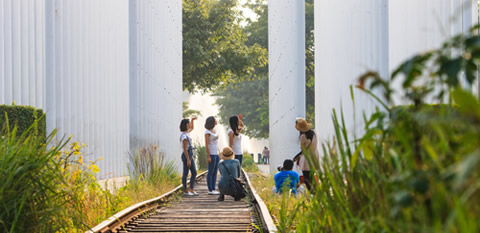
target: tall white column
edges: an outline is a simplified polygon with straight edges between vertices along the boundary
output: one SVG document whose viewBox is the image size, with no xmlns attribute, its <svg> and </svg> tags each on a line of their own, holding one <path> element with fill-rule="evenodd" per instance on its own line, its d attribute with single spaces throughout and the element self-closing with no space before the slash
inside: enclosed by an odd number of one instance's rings
<svg viewBox="0 0 480 233">
<path fill-rule="evenodd" d="M 426 0 L 391 0 L 389 3 L 389 15 L 390 19 L 389 23 L 390 43 L 390 70 L 393 71 L 403 62 L 416 54 L 438 48 L 448 39 L 458 34 L 468 32 L 471 27 L 478 23 L 478 0 L 438 0 L 434 1 Z M 401 78 L 393 84 L 400 90 Z M 395 98 L 397 103 L 402 103 L 402 99 Z M 467 85 L 466 80 L 463 84 Z"/>
<path fill-rule="evenodd" d="M 158 146 L 158 151 L 166 156 L 166 159 L 175 161 L 179 168 L 181 163 L 179 159 L 180 152 L 179 125 L 182 115 L 182 24 L 182 0 L 147 1 L 141 0 L 129 0 L 130 24 L 130 112 L 130 150 L 133 151 L 153 145 Z"/>
<path fill-rule="evenodd" d="M 129 111 L 128 98 L 129 94 L 128 39 L 128 0 L 87 1 L 89 0 L 65 1 L 45 0 L 46 24 L 45 58 L 46 86 L 47 131 L 58 129 L 57 139 L 73 134 L 73 140 L 87 144 L 85 161 L 105 158 L 97 163 L 100 168 L 99 178 L 114 177 L 126 175 L 128 171 L 127 167 L 129 127 Z"/>
<path fill-rule="evenodd" d="M 0 0 L 0 104 L 6 104 L 10 105 L 14 100 L 17 105 L 28 105 L 40 108 L 44 108 L 44 100 L 45 92 L 43 87 L 45 80 L 45 75 L 41 65 L 44 63 L 44 39 L 45 25 L 43 20 L 45 16 L 44 11 L 44 0 L 30 1 L 6 0 Z"/>
<path fill-rule="evenodd" d="M 332 109 L 336 109 L 339 116 L 342 109 L 345 117 L 346 128 L 351 133 L 360 131 L 362 127 L 362 112 L 372 112 L 375 104 L 368 96 L 359 91 L 355 91 L 356 112 L 352 106 L 351 95 L 349 85 L 355 86 L 360 75 L 370 70 L 379 72 L 382 77 L 388 77 L 388 0 L 352 0 L 348 1 L 326 0 L 315 2 L 315 113 L 317 133 L 321 142 L 327 140 L 331 141 L 334 134 L 334 128 L 332 122 Z"/>
<path fill-rule="evenodd" d="M 304 1 L 296 0 L 292 1 L 269 1 L 268 5 L 269 29 L 269 105 L 271 160 L 271 170 L 288 158 L 290 159 L 300 151 L 299 140 L 298 142 L 299 134 L 295 127 L 295 121 L 296 117 L 305 117 L 305 5 Z"/>
</svg>

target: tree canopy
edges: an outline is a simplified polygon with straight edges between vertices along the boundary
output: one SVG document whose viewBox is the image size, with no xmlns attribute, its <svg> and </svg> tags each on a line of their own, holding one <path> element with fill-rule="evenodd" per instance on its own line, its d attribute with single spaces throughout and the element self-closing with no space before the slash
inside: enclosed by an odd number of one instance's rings
<svg viewBox="0 0 480 233">
<path fill-rule="evenodd" d="M 239 6 L 238 0 L 183 0 L 183 88 L 191 92 L 198 90 L 202 90 L 206 91 L 211 90 L 223 83 L 229 83 L 254 76 L 255 67 L 261 67 L 266 65 L 267 59 L 267 52 L 265 48 L 256 44 L 247 45 L 247 36 L 240 26 L 242 16 L 238 6 Z"/>
<path fill-rule="evenodd" d="M 268 66 L 256 66 L 253 75 L 250 79 L 239 80 L 235 86 L 224 87 L 220 88 L 215 92 L 218 97 L 217 103 L 220 107 L 220 116 L 222 123 L 228 124 L 228 117 L 241 113 L 244 115 L 244 122 L 247 127 L 244 132 L 248 136 L 256 138 L 268 138 L 269 134 L 268 79 Z M 306 117 L 310 122 L 314 123 L 314 83 L 315 79 L 314 74 L 314 26 L 313 15 L 314 11 L 313 4 L 313 0 L 306 0 L 305 4 L 306 23 L 305 27 L 306 55 Z M 244 33 L 249 36 L 246 42 L 246 46 L 259 45 L 268 50 L 268 6 L 265 0 L 250 1 L 248 5 L 259 17 L 256 21 L 247 20 L 248 24 L 243 29 Z"/>
<path fill-rule="evenodd" d="M 220 107 L 220 114 L 219 112 L 220 119 L 223 124 L 229 124 L 229 117 L 240 113 L 243 114 L 243 121 L 246 127 L 243 132 L 249 137 L 260 138 L 268 138 L 269 127 L 268 94 L 268 79 L 264 78 L 262 79 L 257 79 L 250 81 L 233 84 L 219 88 L 215 94 L 218 98 L 216 102 Z"/>
</svg>

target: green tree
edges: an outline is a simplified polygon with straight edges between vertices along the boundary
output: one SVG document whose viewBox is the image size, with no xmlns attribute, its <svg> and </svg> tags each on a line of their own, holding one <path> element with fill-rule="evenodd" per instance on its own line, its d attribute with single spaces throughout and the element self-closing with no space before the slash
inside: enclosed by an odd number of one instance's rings
<svg viewBox="0 0 480 233">
<path fill-rule="evenodd" d="M 189 106 L 188 102 L 183 102 L 183 118 L 189 118 L 195 116 L 202 116 L 201 112 L 197 110 L 193 109 L 190 109 Z"/>
<path fill-rule="evenodd" d="M 245 133 L 249 136 L 257 138 L 268 138 L 269 132 L 269 122 L 268 118 L 269 114 L 268 101 L 268 66 L 257 66 L 253 76 L 249 79 L 240 80 L 235 87 L 222 88 L 215 93 L 220 97 L 216 102 L 220 107 L 220 116 L 223 123 L 228 123 L 229 116 L 241 113 L 246 116 L 245 123 L 247 127 Z M 305 37 L 306 45 L 306 115 L 308 120 L 313 123 L 314 121 L 314 108 L 315 104 L 314 83 L 315 79 L 314 68 L 314 24 L 313 17 L 314 11 L 313 4 L 313 0 L 305 0 L 305 6 L 306 22 L 305 29 L 306 33 Z M 268 50 L 268 6 L 265 0 L 252 0 L 246 5 L 258 15 L 256 22 L 246 18 L 247 25 L 243 30 L 248 36 L 248 40 L 245 42 L 247 46 L 259 45 Z M 240 104 L 246 104 L 241 107 Z"/>
<path fill-rule="evenodd" d="M 265 49 L 258 45 L 254 44 L 249 46 L 246 44 L 247 38 L 240 25 L 242 18 L 240 13 L 238 0 L 183 0 L 183 88 L 193 93 L 196 89 L 205 90 L 212 90 L 221 83 L 229 83 L 235 80 L 240 80 L 254 75 L 255 67 L 265 66 L 267 61 L 267 54 Z"/>
<path fill-rule="evenodd" d="M 228 125 L 229 123 L 229 117 L 239 114 L 243 114 L 243 120 L 246 127 L 244 133 L 250 137 L 259 138 L 268 138 L 269 127 L 268 114 L 269 114 L 268 107 L 268 80 L 264 78 L 262 79 L 257 79 L 250 81 L 224 86 L 218 89 L 215 95 L 218 97 L 217 102 L 221 110 L 219 114 L 221 123 Z"/>
</svg>

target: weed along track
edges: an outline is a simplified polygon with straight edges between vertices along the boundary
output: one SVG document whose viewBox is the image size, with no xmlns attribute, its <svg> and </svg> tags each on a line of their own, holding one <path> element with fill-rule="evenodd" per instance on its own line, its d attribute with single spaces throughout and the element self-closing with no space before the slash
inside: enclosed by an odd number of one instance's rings
<svg viewBox="0 0 480 233">
<path fill-rule="evenodd" d="M 218 232 L 277 232 L 276 228 L 268 211 L 265 205 L 252 186 L 248 177 L 243 170 L 242 175 L 246 182 L 249 195 L 241 201 L 235 201 L 229 196 L 225 196 L 225 201 L 221 202 L 217 201 L 218 195 L 207 195 L 206 172 L 197 176 L 197 190 L 199 196 L 182 196 L 182 187 L 180 186 L 169 192 L 161 196 L 132 206 L 126 209 L 121 211 L 95 227 L 90 232 L 117 232 L 121 233 L 132 232 Z"/>
</svg>

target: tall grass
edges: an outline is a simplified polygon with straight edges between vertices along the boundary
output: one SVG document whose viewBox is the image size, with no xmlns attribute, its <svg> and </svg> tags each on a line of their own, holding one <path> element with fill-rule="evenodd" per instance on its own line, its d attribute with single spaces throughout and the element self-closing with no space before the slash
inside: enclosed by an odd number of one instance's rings
<svg viewBox="0 0 480 233">
<path fill-rule="evenodd" d="M 75 193 L 77 198 L 68 205 L 69 219 L 76 218 L 82 220 L 81 224 L 71 223 L 64 231 L 71 232 L 83 232 L 96 225 L 122 210 L 132 205 L 158 196 L 171 190 L 180 183 L 174 164 L 164 160 L 163 154 L 157 153 L 157 146 L 152 146 L 139 150 L 130 156 L 130 179 L 122 187 L 101 187 L 95 177 L 95 173 L 100 172 L 93 162 L 84 163 L 81 153 L 76 153 L 75 158 L 70 158 L 65 166 L 67 169 L 68 184 L 62 188 L 71 190 Z M 76 143 L 73 143 L 72 148 L 80 150 Z M 78 207 L 80 207 L 80 211 L 72 212 Z"/>
<path fill-rule="evenodd" d="M 59 142 L 53 142 L 54 134 L 47 137 L 39 136 L 34 133 L 37 122 L 21 135 L 17 135 L 17 129 L 3 128 L 0 140 L 0 203 L 0 232 L 82 232 L 98 224 L 119 211 L 131 205 L 160 195 L 172 189 L 180 183 L 174 164 L 170 162 L 165 162 L 162 155 L 156 152 L 156 148 L 152 147 L 141 151 L 132 156 L 133 167 L 132 174 L 137 174 L 125 186 L 111 189 L 104 189 L 97 183 L 96 174 L 99 170 L 94 161 L 86 161 L 82 149 L 85 145 L 75 142 L 70 142 L 70 138 Z M 46 145 L 57 145 L 50 148 Z"/>
<path fill-rule="evenodd" d="M 394 88 L 388 79 L 383 79 L 374 72 L 370 72 L 360 77 L 359 88 L 379 103 L 379 107 L 372 114 L 363 116 L 364 133 L 360 136 L 348 135 L 350 131 L 344 120 L 343 111 L 333 111 L 332 118 L 335 134 L 332 140 L 323 144 L 321 167 L 315 171 L 315 194 L 308 199 L 297 203 L 300 209 L 295 221 L 289 222 L 288 218 L 281 218 L 281 213 L 270 211 L 279 218 L 278 226 L 293 226 L 289 228 L 283 227 L 282 232 L 411 232 L 480 232 L 480 103 L 468 88 L 461 87 L 463 82 L 473 86 L 480 61 L 480 36 L 470 34 L 457 36 L 445 43 L 442 48 L 415 56 L 403 63 L 392 75 L 391 80 L 402 78 L 400 97 L 409 103 L 405 106 L 396 105 L 393 101 Z M 279 202 L 274 198 L 264 199 L 272 205 Z M 379 96 L 373 94 L 375 89 L 380 89 Z M 434 105 L 426 104 L 432 101 L 443 104 Z M 293 207 L 284 207 L 292 212 Z M 451 50 L 458 51 L 452 56 Z"/>
<path fill-rule="evenodd" d="M 154 185 L 159 184 L 165 181 L 173 180 L 177 178 L 176 168 L 173 161 L 165 161 L 165 157 L 163 153 L 158 153 L 158 147 L 154 145 L 148 146 L 150 147 L 142 148 L 138 151 L 133 153 L 130 157 L 130 171 L 132 178 L 135 182 L 140 181 L 144 181 Z"/>
<path fill-rule="evenodd" d="M 271 214 L 279 232 L 293 232 L 296 227 L 296 223 L 301 216 L 300 214 L 301 206 L 305 203 L 306 197 L 299 194 L 296 197 L 287 192 L 281 194 L 272 193 L 272 189 L 275 185 L 273 175 L 268 174 L 263 174 L 259 172 L 255 172 L 253 173 L 249 173 L 249 176 L 257 192 L 265 203 L 270 213 Z"/>
<path fill-rule="evenodd" d="M 21 135 L 17 135 L 17 128 L 10 129 L 8 126 L 2 130 L 0 141 L 0 217 L 0 232 L 50 232 L 59 230 L 65 227 L 66 223 L 58 220 L 63 219 L 63 210 L 68 200 L 72 198 L 70 194 L 61 188 L 65 181 L 62 174 L 60 165 L 55 159 L 65 144 L 60 143 L 57 147 L 47 148 L 47 145 L 52 142 L 54 134 L 47 137 L 41 136 L 36 136 L 35 129 L 40 119 Z M 71 221 L 77 221 L 75 218 Z"/>
</svg>

